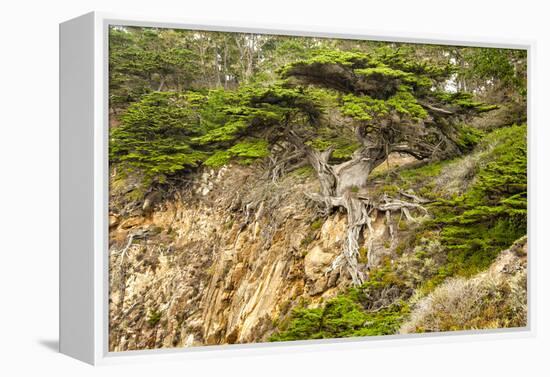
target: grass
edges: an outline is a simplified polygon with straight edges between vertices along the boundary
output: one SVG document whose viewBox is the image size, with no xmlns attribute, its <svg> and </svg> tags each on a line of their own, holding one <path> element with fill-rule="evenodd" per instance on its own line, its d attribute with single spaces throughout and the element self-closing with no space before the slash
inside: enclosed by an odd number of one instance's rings
<svg viewBox="0 0 550 377">
<path fill-rule="evenodd" d="M 527 326 L 527 285 L 525 269 L 512 276 L 505 276 L 485 273 L 470 279 L 461 277 L 449 279 L 430 294 L 418 302 L 410 320 L 404 323 L 402 330 L 407 333 L 416 332 L 426 332 L 515 327 Z"/>
</svg>

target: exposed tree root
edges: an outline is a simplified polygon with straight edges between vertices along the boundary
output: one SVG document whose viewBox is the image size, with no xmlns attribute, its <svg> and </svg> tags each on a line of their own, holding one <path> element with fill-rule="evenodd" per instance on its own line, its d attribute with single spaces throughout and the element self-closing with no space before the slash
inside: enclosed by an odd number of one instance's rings
<svg viewBox="0 0 550 377">
<path fill-rule="evenodd" d="M 372 266 L 372 262 L 373 240 L 372 236 L 373 232 L 371 215 L 373 211 L 380 212 L 384 212 L 387 219 L 388 229 L 393 242 L 395 232 L 391 218 L 392 212 L 400 212 L 407 220 L 416 221 L 416 219 L 411 215 L 410 210 L 419 210 L 427 214 L 427 211 L 421 204 L 384 196 L 380 203 L 373 202 L 367 198 L 348 191 L 343 195 L 339 197 L 324 197 L 318 194 L 313 194 L 307 195 L 313 200 L 315 200 L 323 204 L 325 208 L 345 208 L 347 215 L 347 223 L 346 237 L 342 252 L 333 262 L 327 271 L 329 273 L 335 270 L 341 271 L 344 267 L 348 272 L 354 285 L 361 285 L 365 280 L 366 275 Z M 367 262 L 366 266 L 361 267 L 358 261 L 360 248 L 359 241 L 366 225 L 368 231 L 366 240 L 367 254 Z"/>
<path fill-rule="evenodd" d="M 386 213 L 390 235 L 393 241 L 395 231 L 391 219 L 391 212 L 398 212 L 409 221 L 415 221 L 410 211 L 415 210 L 427 212 L 421 204 L 426 202 L 412 193 L 401 194 L 406 200 L 402 200 L 384 195 L 379 202 L 374 202 L 370 197 L 359 194 L 359 189 L 366 186 L 370 173 L 387 159 L 388 154 L 393 151 L 384 140 L 370 140 L 363 136 L 363 132 L 356 132 L 362 146 L 354 152 L 351 159 L 335 166 L 328 163 L 333 150 L 332 146 L 321 152 L 304 143 L 297 133 L 289 131 L 287 138 L 299 150 L 304 151 L 308 161 L 316 172 L 320 183 L 320 193 L 305 194 L 311 199 L 321 204 L 323 214 L 328 215 L 335 209 L 341 208 L 345 209 L 347 216 L 347 231 L 342 253 L 334 260 L 327 273 L 336 270 L 340 272 L 344 267 L 348 272 L 354 285 L 361 285 L 365 280 L 365 276 L 372 264 L 373 236 L 373 230 L 371 222 L 371 215 L 374 211 Z M 365 226 L 368 230 L 368 235 L 366 240 L 367 252 L 367 266 L 359 266 L 359 242 Z M 427 151 L 414 149 L 414 153 L 408 150 L 408 153 L 418 158 L 426 156 Z M 398 145 L 402 153 L 407 153 L 406 146 Z"/>
</svg>

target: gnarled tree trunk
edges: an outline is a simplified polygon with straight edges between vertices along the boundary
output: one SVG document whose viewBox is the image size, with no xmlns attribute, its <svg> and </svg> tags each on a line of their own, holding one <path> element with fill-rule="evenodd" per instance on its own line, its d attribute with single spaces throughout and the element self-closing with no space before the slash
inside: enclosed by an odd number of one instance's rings
<svg viewBox="0 0 550 377">
<path fill-rule="evenodd" d="M 409 210 L 414 208 L 425 209 L 417 202 L 411 202 L 384 197 L 382 203 L 376 203 L 369 197 L 359 194 L 359 190 L 367 185 L 370 172 L 385 161 L 390 150 L 388 146 L 380 143 L 374 145 L 363 138 L 360 138 L 363 146 L 356 150 L 350 160 L 336 165 L 328 164 L 333 150 L 332 146 L 321 152 L 316 150 L 303 142 L 299 136 L 290 131 L 288 138 L 290 142 L 300 149 L 305 151 L 308 161 L 316 172 L 320 185 L 320 192 L 307 194 L 309 198 L 324 205 L 325 215 L 335 208 L 344 208 L 347 215 L 347 225 L 346 236 L 342 252 L 333 262 L 329 271 L 345 268 L 348 272 L 354 285 L 361 285 L 365 280 L 365 274 L 370 269 L 371 258 L 367 258 L 367 266 L 362 269 L 358 261 L 360 247 L 359 242 L 365 226 L 370 231 L 366 241 L 369 255 L 372 250 L 372 231 L 370 214 L 374 210 L 383 212 L 402 211 L 407 219 L 411 218 Z"/>
</svg>

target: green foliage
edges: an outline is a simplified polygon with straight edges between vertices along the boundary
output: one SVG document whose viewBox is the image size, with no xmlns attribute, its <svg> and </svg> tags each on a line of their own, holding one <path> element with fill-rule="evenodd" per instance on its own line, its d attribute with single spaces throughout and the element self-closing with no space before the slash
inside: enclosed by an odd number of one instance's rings
<svg viewBox="0 0 550 377">
<path fill-rule="evenodd" d="M 185 83 L 189 82 L 195 78 L 197 73 L 197 68 L 194 62 L 196 55 L 192 50 L 185 48 L 181 45 L 182 39 L 177 31 L 165 29 L 133 28 L 111 27 L 109 31 L 109 67 L 110 103 L 111 107 L 123 107 L 128 104 L 139 100 L 142 95 L 161 88 L 167 85 L 174 85 L 178 82 Z"/>
<path fill-rule="evenodd" d="M 460 73 L 464 78 L 494 86 L 501 86 L 505 87 L 511 92 L 519 93 L 520 97 L 526 97 L 527 54 L 527 50 L 498 49 L 490 48 L 466 49 L 464 57 L 468 65 Z"/>
<path fill-rule="evenodd" d="M 443 201 L 434 207 L 435 218 L 432 224 L 441 228 L 441 237 L 442 243 L 448 251 L 448 263 L 441 271 L 442 277 L 457 274 L 470 275 L 487 267 L 494 259 L 498 252 L 509 246 L 517 239 L 526 233 L 527 227 L 527 163 L 526 126 L 512 126 L 494 131 L 484 139 L 481 146 L 488 149 L 487 155 L 483 157 L 486 162 L 479 170 L 475 182 L 465 194 L 449 201 Z"/>
<path fill-rule="evenodd" d="M 384 45 L 372 51 L 371 58 L 371 66 L 379 65 L 391 67 L 393 69 L 414 74 L 416 82 L 429 86 L 435 81 L 440 81 L 448 77 L 457 70 L 450 64 L 439 61 L 435 61 L 431 59 L 419 59 L 417 53 L 417 49 L 411 45 L 400 45 L 396 48 L 392 46 Z"/>
<path fill-rule="evenodd" d="M 366 76 L 383 76 L 391 78 L 406 78 L 412 76 L 411 74 L 403 71 L 390 68 L 386 66 L 376 66 L 378 67 L 367 68 L 355 69 L 355 73 Z"/>
<path fill-rule="evenodd" d="M 371 336 L 395 334 L 403 321 L 407 318 L 410 310 L 408 304 L 398 297 L 381 306 L 375 306 L 387 291 L 395 290 L 406 292 L 407 288 L 401 278 L 397 276 L 390 264 L 386 263 L 381 267 L 372 271 L 368 281 L 358 287 L 351 288 L 326 302 L 322 306 L 314 308 L 307 308 L 302 305 L 297 306 L 292 312 L 289 320 L 280 324 L 279 329 L 270 339 L 270 341 L 283 341 L 307 339 L 336 338 L 358 336 Z M 366 256 L 367 249 L 364 249 L 360 252 Z"/>
<path fill-rule="evenodd" d="M 331 49 L 323 49 L 321 50 L 313 50 L 310 57 L 286 66 L 281 70 L 281 74 L 285 76 L 292 74 L 292 70 L 297 66 L 321 65 L 326 64 L 335 64 L 352 67 L 357 67 L 364 66 L 368 61 L 368 56 L 362 52 L 343 51 Z"/>
<path fill-rule="evenodd" d="M 256 159 L 265 157 L 269 154 L 268 145 L 265 140 L 252 140 L 248 141 L 244 141 L 236 144 L 226 150 L 217 151 L 204 162 L 205 166 L 218 167 L 228 163 L 232 158 L 237 158 L 240 163 L 247 164 L 251 163 Z"/>
<path fill-rule="evenodd" d="M 365 121 L 379 120 L 389 115 L 394 112 L 402 116 L 408 117 L 414 120 L 421 120 L 427 117 L 428 113 L 417 101 L 409 86 L 401 86 L 397 92 L 389 98 L 385 100 L 372 98 L 366 95 L 360 96 L 349 94 L 343 97 L 342 112 L 346 115 L 358 120 Z"/>
<path fill-rule="evenodd" d="M 440 199 L 440 193 L 434 191 L 434 185 L 433 183 L 434 179 L 442 173 L 443 168 L 453 163 L 454 160 L 440 160 L 442 161 L 429 162 L 416 167 L 399 170 L 397 179 L 394 183 L 399 185 L 401 190 L 406 190 L 411 188 L 416 190 L 418 194 L 427 199 Z"/>
<path fill-rule="evenodd" d="M 481 102 L 475 100 L 473 93 L 461 92 L 440 92 L 442 91 L 434 93 L 437 98 L 458 108 L 475 111 L 479 113 L 487 112 L 498 108 L 498 105 L 488 105 Z"/>
<path fill-rule="evenodd" d="M 155 178 L 162 180 L 167 176 L 191 167 L 196 167 L 205 157 L 205 153 L 199 150 L 194 149 L 192 141 L 201 131 L 197 111 L 197 106 L 200 101 L 194 94 L 191 98 L 187 93 L 153 92 L 143 97 L 141 101 L 130 106 L 122 118 L 122 123 L 119 127 L 111 129 L 110 150 L 110 162 L 118 163 L 129 170 L 138 170 L 144 173 L 147 179 Z"/>
<path fill-rule="evenodd" d="M 235 158 L 241 163 L 248 164 L 257 159 L 266 157 L 269 152 L 269 142 L 262 137 L 262 133 L 281 124 L 289 113 L 305 112 L 309 118 L 315 116 L 317 110 L 310 100 L 301 92 L 295 89 L 287 89 L 275 86 L 270 88 L 254 87 L 242 87 L 236 91 L 214 90 L 207 92 L 192 91 L 182 92 L 153 92 L 142 97 L 140 101 L 132 104 L 121 118 L 121 125 L 111 130 L 110 161 L 120 166 L 123 170 L 143 173 L 146 182 L 165 181 L 168 177 L 186 172 L 203 164 L 213 167 L 220 167 Z"/>
<path fill-rule="evenodd" d="M 320 151 L 333 147 L 332 163 L 348 160 L 361 146 L 357 138 L 387 145 L 429 144 L 434 147 L 450 140 L 463 154 L 475 149 L 484 151 L 469 189 L 458 197 L 429 204 L 433 219 L 419 226 L 421 231 L 400 242 L 395 252 L 420 264 L 429 259 L 435 264 L 427 281 L 423 279 L 424 290 L 430 290 L 450 276 L 472 274 L 487 267 L 498 253 L 527 231 L 526 126 L 516 126 L 498 130 L 487 135 L 464 123 L 473 115 L 493 110 L 497 106 L 481 103 L 479 94 L 489 88 L 505 87 L 515 95 L 525 96 L 526 55 L 524 51 L 462 48 L 453 46 L 425 46 L 325 39 L 123 27 L 112 27 L 110 31 L 109 77 L 112 118 L 110 136 L 110 162 L 122 176 L 112 182 L 116 185 L 130 175 L 139 186 L 129 194 L 132 200 L 141 200 L 151 184 L 177 178 L 201 166 L 219 167 L 230 162 L 248 164 L 268 156 L 273 146 L 284 149 L 291 131 L 303 138 L 306 144 Z M 387 260 L 370 272 L 367 282 L 313 308 L 298 306 L 272 337 L 272 341 L 394 334 L 408 314 L 410 292 L 425 276 L 413 279 Z M 451 161 L 446 160 L 394 171 L 372 190 L 373 198 L 384 193 L 397 197 L 402 189 L 414 188 L 417 194 L 435 200 L 442 195 L 434 191 L 437 178 Z M 316 239 L 324 220 L 315 219 L 301 243 L 304 248 Z M 145 321 L 155 327 L 161 320 L 161 312 L 152 309 Z M 301 177 L 311 177 L 313 170 L 309 165 L 291 173 Z M 432 253 L 418 245 L 425 238 L 438 247 Z M 445 88 L 450 83 L 470 92 L 450 92 Z M 359 249 L 359 262 L 367 263 L 367 249 Z M 396 223 L 400 231 L 408 231 L 408 223 L 401 219 Z M 350 192 L 359 192 L 365 188 L 353 186 Z M 224 225 L 232 228 L 233 219 Z M 435 134 L 445 136 L 435 141 Z M 387 241 L 382 244 L 388 248 L 392 245 Z"/>
<path fill-rule="evenodd" d="M 201 144 L 206 145 L 211 143 L 220 142 L 229 142 L 235 140 L 239 134 L 244 131 L 248 127 L 247 123 L 241 120 L 237 120 L 232 122 L 231 121 L 224 124 L 223 126 L 213 129 L 204 135 L 203 135 L 193 140 Z"/>
<path fill-rule="evenodd" d="M 276 333 L 270 337 L 269 341 L 285 341 L 311 339 L 336 338 L 359 336 L 371 336 L 395 334 L 409 310 L 407 306 L 399 303 L 375 312 L 368 312 L 364 310 L 352 293 L 338 296 L 326 302 L 321 308 L 307 308 L 299 307 L 294 309 L 290 320 L 285 329 Z"/>
<path fill-rule="evenodd" d="M 402 82 L 409 85 L 413 85 L 416 87 L 429 87 L 432 85 L 432 81 L 429 77 L 410 72 L 406 72 L 398 69 L 394 69 L 389 67 L 384 64 L 378 66 L 369 68 L 356 69 L 354 72 L 369 79 L 382 80 L 398 79 Z"/>
<path fill-rule="evenodd" d="M 361 145 L 356 141 L 352 139 L 339 136 L 337 133 L 328 133 L 316 138 L 306 143 L 319 151 L 323 151 L 327 149 L 332 146 L 334 150 L 331 157 L 335 160 L 346 160 L 350 158 L 355 150 Z"/>
<path fill-rule="evenodd" d="M 220 145 L 233 141 L 239 137 L 248 133 L 250 128 L 259 129 L 267 129 L 281 124 L 289 113 L 301 110 L 308 112 L 308 116 L 316 116 L 317 110 L 312 101 L 308 99 L 306 95 L 298 90 L 285 88 L 276 85 L 268 88 L 257 86 L 245 86 L 236 91 L 217 90 L 209 92 L 209 100 L 201 110 L 201 117 L 208 132 L 195 139 L 198 143 L 203 144 L 216 143 Z"/>
<path fill-rule="evenodd" d="M 243 164 L 265 157 L 271 144 L 284 137 L 285 128 L 292 126 L 293 130 L 310 136 L 306 143 L 319 150 L 333 147 L 332 161 L 346 161 L 360 147 L 352 127 L 326 121 L 336 112 L 366 124 L 366 133 L 381 132 L 380 125 L 396 119 L 405 124 L 425 121 L 429 114 L 418 99 L 435 97 L 441 101 L 477 111 L 488 109 L 483 104 L 473 101 L 472 96 L 460 93 L 452 94 L 430 90 L 452 72 L 447 66 L 416 58 L 414 48 L 403 46 L 352 51 L 336 48 L 328 43 L 318 43 L 301 38 L 265 38 L 265 56 L 273 61 L 258 64 L 271 72 L 267 82 L 249 77 L 249 84 L 230 89 L 221 85 L 221 78 L 215 87 L 199 91 L 178 89 L 200 81 L 196 60 L 204 61 L 204 51 L 217 51 L 214 55 L 231 54 L 245 44 L 258 42 L 240 35 L 228 37 L 222 33 L 205 34 L 141 28 L 117 27 L 110 29 L 111 94 L 120 98 L 112 101 L 132 105 L 119 117 L 121 125 L 113 128 L 111 134 L 111 162 L 120 166 L 121 170 L 141 173 L 146 182 L 162 182 L 171 177 L 183 174 L 203 164 L 217 168 L 235 158 Z M 467 151 L 476 142 L 477 134 L 465 127 L 459 131 L 458 146 Z M 288 80 L 308 76 L 320 78 L 316 85 L 296 85 Z M 344 76 L 334 76 L 327 67 L 341 66 L 348 70 Z M 276 61 L 285 66 L 279 72 L 283 82 L 273 76 Z M 359 80 L 355 83 L 346 84 L 348 74 Z M 162 88 L 174 88 L 176 92 L 155 92 Z M 398 138 L 402 130 L 389 131 Z M 210 43 L 224 45 L 213 49 Z M 327 85 L 325 78 L 337 86 Z M 258 144 L 257 140 L 265 140 L 266 144 Z M 232 70 L 224 63 L 224 70 Z M 285 51 L 292 55 L 285 57 Z"/>
<path fill-rule="evenodd" d="M 463 125 L 458 127 L 457 126 L 458 134 L 458 138 L 456 138 L 456 142 L 458 147 L 460 148 L 462 152 L 466 152 L 470 151 L 483 139 L 484 133 L 478 129 L 470 126 Z"/>
<path fill-rule="evenodd" d="M 383 116 L 388 114 L 388 108 L 385 102 L 386 101 L 374 99 L 368 96 L 359 97 L 352 94 L 347 94 L 343 99 L 342 112 L 346 115 L 358 120 L 366 121 L 370 121 L 374 119 L 378 116 Z"/>
</svg>

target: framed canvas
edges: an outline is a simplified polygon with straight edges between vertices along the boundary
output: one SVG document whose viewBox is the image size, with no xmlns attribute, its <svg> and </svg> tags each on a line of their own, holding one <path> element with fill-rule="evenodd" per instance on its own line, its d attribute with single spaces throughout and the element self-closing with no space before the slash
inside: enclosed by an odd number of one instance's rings
<svg viewBox="0 0 550 377">
<path fill-rule="evenodd" d="M 190 22 L 91 13 L 60 24 L 60 351 L 91 364 L 157 357 L 181 358 L 246 353 L 286 352 L 298 349 L 366 347 L 388 342 L 425 342 L 532 335 L 533 326 L 530 278 L 533 253 L 528 251 L 528 105 L 532 42 L 380 34 L 366 31 Z"/>
</svg>

